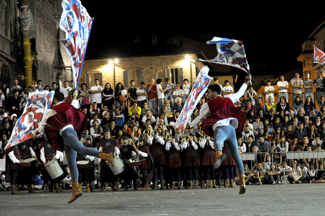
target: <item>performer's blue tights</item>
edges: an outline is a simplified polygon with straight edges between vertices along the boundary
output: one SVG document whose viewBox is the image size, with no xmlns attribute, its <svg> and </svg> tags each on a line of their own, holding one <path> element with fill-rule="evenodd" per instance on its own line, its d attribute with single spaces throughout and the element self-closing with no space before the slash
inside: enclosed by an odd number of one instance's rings
<svg viewBox="0 0 325 216">
<path fill-rule="evenodd" d="M 72 181 L 73 182 L 77 182 L 78 180 L 79 175 L 76 163 L 77 153 L 81 155 L 89 155 L 98 157 L 99 153 L 100 153 L 97 149 L 93 148 L 88 148 L 83 145 L 78 139 L 78 136 L 76 132 L 73 128 L 68 128 L 63 131 L 61 135 L 64 141 L 65 151 L 67 160 L 71 175 Z"/>
<path fill-rule="evenodd" d="M 224 143 L 228 148 L 237 166 L 238 171 L 239 175 L 245 174 L 244 173 L 244 168 L 243 163 L 240 157 L 238 149 L 238 144 L 237 142 L 235 128 L 231 125 L 227 125 L 225 126 L 220 126 L 215 129 L 213 140 L 214 140 L 215 150 L 222 150 L 222 144 Z"/>
</svg>

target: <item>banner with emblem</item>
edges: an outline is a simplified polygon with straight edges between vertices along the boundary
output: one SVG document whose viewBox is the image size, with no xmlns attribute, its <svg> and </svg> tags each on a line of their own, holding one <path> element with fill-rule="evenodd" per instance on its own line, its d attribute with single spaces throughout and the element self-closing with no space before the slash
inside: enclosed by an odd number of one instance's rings
<svg viewBox="0 0 325 216">
<path fill-rule="evenodd" d="M 63 10 L 62 12 L 59 26 L 66 34 L 66 38 L 60 41 L 64 47 L 69 58 L 73 74 L 75 86 L 76 91 L 78 88 L 79 82 L 85 57 L 87 47 L 92 26 L 93 20 L 88 13 L 85 7 L 82 6 L 80 0 L 63 0 L 62 3 Z"/>
<path fill-rule="evenodd" d="M 193 112 L 202 97 L 207 90 L 208 87 L 210 83 L 213 78 L 208 75 L 209 69 L 206 65 L 201 70 L 197 77 L 194 85 L 189 95 L 177 120 L 174 126 L 176 128 L 182 130 L 184 130 L 187 124 L 190 120 Z"/>
<path fill-rule="evenodd" d="M 27 140 L 32 138 L 34 133 L 38 128 L 43 118 L 44 113 L 49 109 L 50 109 L 52 104 L 54 95 L 54 91 L 49 92 L 45 90 L 46 91 L 42 91 L 30 92 L 28 98 L 27 103 L 22 114 L 18 119 L 14 127 L 10 138 L 7 145 L 6 145 L 5 149 L 15 146 Z"/>
</svg>

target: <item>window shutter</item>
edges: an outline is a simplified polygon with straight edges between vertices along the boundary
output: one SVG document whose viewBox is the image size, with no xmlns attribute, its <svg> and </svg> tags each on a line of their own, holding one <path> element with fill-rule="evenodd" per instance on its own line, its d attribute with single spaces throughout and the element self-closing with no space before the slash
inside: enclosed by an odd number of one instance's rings
<svg viewBox="0 0 325 216">
<path fill-rule="evenodd" d="M 170 70 L 171 69 L 167 68 L 165 70 L 165 78 L 171 78 Z"/>
<path fill-rule="evenodd" d="M 180 68 L 178 70 L 178 81 L 181 85 L 183 82 L 183 70 L 184 69 Z"/>
<path fill-rule="evenodd" d="M 130 79 L 128 78 L 130 78 L 129 75 L 128 71 L 126 70 L 127 71 L 123 71 L 123 75 L 124 87 L 129 87 L 129 85 Z"/>
</svg>

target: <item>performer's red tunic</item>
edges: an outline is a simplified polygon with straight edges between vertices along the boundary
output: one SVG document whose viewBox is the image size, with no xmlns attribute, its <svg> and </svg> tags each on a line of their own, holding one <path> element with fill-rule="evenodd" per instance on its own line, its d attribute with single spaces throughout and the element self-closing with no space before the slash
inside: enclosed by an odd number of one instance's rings
<svg viewBox="0 0 325 216">
<path fill-rule="evenodd" d="M 237 119 L 238 121 L 238 126 L 236 130 L 236 134 L 242 132 L 245 121 L 245 115 L 240 109 L 235 107 L 232 101 L 228 98 L 217 97 L 214 99 L 210 100 L 207 102 L 209 107 L 210 113 L 210 115 L 203 121 L 202 125 L 202 129 L 204 133 L 211 137 L 213 137 L 214 133 L 213 129 L 213 125 L 220 120 L 221 120 L 232 117 Z"/>
<path fill-rule="evenodd" d="M 50 127 L 45 127 L 45 133 L 52 147 L 58 150 L 63 151 L 64 149 L 64 144 L 63 139 L 60 135 L 60 130 L 64 127 L 70 124 L 74 127 L 74 129 L 78 135 L 79 138 L 87 126 L 87 117 L 82 111 L 75 108 L 71 105 L 67 103 L 62 103 L 60 104 L 52 107 L 52 109 L 57 113 L 53 116 L 49 117 L 46 123 L 50 125 Z"/>
</svg>

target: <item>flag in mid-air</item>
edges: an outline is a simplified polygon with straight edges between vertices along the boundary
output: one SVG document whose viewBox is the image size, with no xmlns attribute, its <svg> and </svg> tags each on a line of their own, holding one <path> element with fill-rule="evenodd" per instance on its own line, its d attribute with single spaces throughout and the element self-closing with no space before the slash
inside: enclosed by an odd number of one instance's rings
<svg viewBox="0 0 325 216">
<path fill-rule="evenodd" d="M 193 112 L 196 107 L 196 106 L 206 91 L 210 83 L 213 78 L 208 75 L 209 69 L 206 65 L 201 70 L 197 77 L 192 89 L 189 95 L 177 120 L 174 126 L 176 128 L 182 130 L 184 130 L 187 124 L 190 120 Z"/>
<path fill-rule="evenodd" d="M 66 38 L 60 41 L 65 48 L 68 55 L 74 77 L 75 87 L 76 91 L 77 90 L 79 83 L 81 73 L 88 43 L 93 20 L 89 15 L 86 9 L 81 4 L 80 0 L 63 0 L 62 3 L 63 10 L 62 13 L 59 26 L 66 34 Z"/>
<path fill-rule="evenodd" d="M 316 63 L 325 64 L 325 53 L 321 51 L 321 50 L 314 46 L 314 52 L 313 59 L 313 63 Z"/>
<path fill-rule="evenodd" d="M 200 61 L 213 63 L 226 65 L 235 67 L 243 70 L 247 73 L 251 72 L 250 71 L 250 68 L 247 60 L 245 51 L 244 46 L 242 41 L 238 40 L 231 39 L 218 37 L 214 37 L 213 39 L 207 42 L 207 44 L 216 44 L 216 49 L 217 47 L 218 54 L 215 58 L 210 60 L 206 60 L 200 59 Z"/>
<path fill-rule="evenodd" d="M 54 95 L 54 91 L 49 92 L 45 90 L 43 91 L 30 92 L 28 98 L 27 103 L 22 114 L 18 119 L 14 127 L 10 138 L 7 145 L 6 145 L 5 149 L 15 146 L 22 142 L 32 138 L 34 133 L 38 128 L 43 118 L 44 113 L 49 109 L 50 109 L 52 104 Z"/>
</svg>

